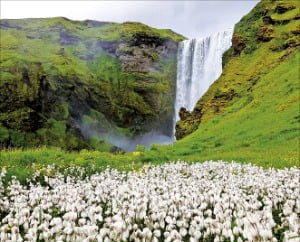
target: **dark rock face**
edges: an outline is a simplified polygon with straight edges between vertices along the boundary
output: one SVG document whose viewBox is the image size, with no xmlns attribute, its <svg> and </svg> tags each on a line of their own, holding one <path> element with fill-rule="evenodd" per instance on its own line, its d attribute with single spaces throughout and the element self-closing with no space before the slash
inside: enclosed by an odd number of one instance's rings
<svg viewBox="0 0 300 242">
<path fill-rule="evenodd" d="M 197 130 L 198 127 L 200 123 L 202 115 L 202 109 L 198 107 L 192 112 L 187 111 L 185 108 L 181 108 L 179 114 L 180 118 L 180 122 L 179 120 L 176 124 L 175 130 L 176 128 L 175 136 L 177 140 L 179 140 L 190 134 L 196 130 Z"/>
<path fill-rule="evenodd" d="M 130 42 L 131 45 L 134 46 L 149 46 L 155 48 L 155 47 L 163 45 L 164 39 L 158 36 L 150 36 L 144 33 L 138 33 L 134 34 L 132 39 Z"/>
<path fill-rule="evenodd" d="M 266 15 L 268 16 L 264 16 L 263 19 L 262 17 L 263 23 L 268 25 L 271 24 L 271 25 L 275 24 L 275 21 L 271 18 L 273 17 Z"/>
<path fill-rule="evenodd" d="M 182 107 L 179 112 L 179 115 L 180 119 L 186 119 L 190 116 L 190 112 L 185 109 L 187 108 Z"/>
<path fill-rule="evenodd" d="M 243 37 L 234 35 L 232 39 L 232 47 L 234 51 L 234 55 L 239 56 L 241 52 L 246 46 L 246 45 L 245 41 Z"/>
<path fill-rule="evenodd" d="M 272 17 L 268 15 L 263 17 L 262 19 L 264 24 L 267 25 L 277 25 L 286 24 L 293 20 L 296 20 L 300 18 L 300 14 L 290 19 L 273 19 Z"/>
<path fill-rule="evenodd" d="M 277 5 L 275 9 L 275 12 L 281 14 L 282 14 L 290 10 L 295 9 L 295 6 L 289 5 L 287 5 L 283 3 L 282 3 L 278 5 Z"/>
</svg>

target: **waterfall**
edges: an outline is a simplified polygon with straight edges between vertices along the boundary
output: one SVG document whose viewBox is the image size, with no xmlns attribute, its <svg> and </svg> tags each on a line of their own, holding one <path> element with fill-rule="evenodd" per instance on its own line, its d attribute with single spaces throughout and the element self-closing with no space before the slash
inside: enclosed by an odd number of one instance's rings
<svg viewBox="0 0 300 242">
<path fill-rule="evenodd" d="M 225 31 L 210 36 L 208 37 L 183 41 L 179 43 L 177 62 L 177 73 L 176 92 L 174 122 L 174 134 L 175 132 L 175 125 L 179 118 L 179 110 L 183 107 L 190 111 L 192 111 L 197 102 L 208 89 L 211 84 L 221 75 L 222 69 L 222 55 L 231 45 L 232 31 Z"/>
</svg>

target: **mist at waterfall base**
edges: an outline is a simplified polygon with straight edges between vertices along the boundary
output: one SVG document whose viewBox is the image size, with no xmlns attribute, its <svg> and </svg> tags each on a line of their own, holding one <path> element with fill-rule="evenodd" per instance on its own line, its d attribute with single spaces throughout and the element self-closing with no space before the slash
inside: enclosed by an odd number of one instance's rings
<svg viewBox="0 0 300 242">
<path fill-rule="evenodd" d="M 120 133 L 116 130 L 114 126 L 109 129 L 104 130 L 98 129 L 78 120 L 77 124 L 81 131 L 81 132 L 85 138 L 89 139 L 93 137 L 98 137 L 111 144 L 127 152 L 135 151 L 137 145 L 143 145 L 149 149 L 152 144 L 168 144 L 173 142 L 174 138 L 163 134 L 160 132 L 153 130 L 149 132 L 133 137 L 129 137 L 125 135 Z"/>
<path fill-rule="evenodd" d="M 198 101 L 204 94 L 212 83 L 222 74 L 222 54 L 231 47 L 232 30 L 228 30 L 203 38 L 187 40 L 180 42 L 178 47 L 177 62 L 176 98 L 174 103 L 173 130 L 173 136 L 167 136 L 155 130 L 133 137 L 129 137 L 123 134 L 119 133 L 114 125 L 111 125 L 110 128 L 101 129 L 89 126 L 81 122 L 77 123 L 80 128 L 82 133 L 86 138 L 99 137 L 104 140 L 125 151 L 129 152 L 135 150 L 137 145 L 143 145 L 149 148 L 153 143 L 158 144 L 169 144 L 175 141 L 175 127 L 176 123 L 179 119 L 179 112 L 182 107 L 187 109 L 188 111 L 192 111 Z"/>
</svg>

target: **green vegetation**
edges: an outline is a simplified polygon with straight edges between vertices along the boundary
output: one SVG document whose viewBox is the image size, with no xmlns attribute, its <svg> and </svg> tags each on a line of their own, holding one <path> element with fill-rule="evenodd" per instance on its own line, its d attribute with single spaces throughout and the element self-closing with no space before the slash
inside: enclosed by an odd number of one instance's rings
<svg viewBox="0 0 300 242">
<path fill-rule="evenodd" d="M 261 1 L 261 2 L 235 26 L 232 48 L 225 53 L 223 74 L 200 100 L 188 119 L 179 121 L 177 131 L 182 133 L 182 139 L 170 145 L 152 145 L 149 151 L 143 146 L 137 146 L 136 152 L 123 154 L 112 154 L 96 151 L 68 152 L 53 148 L 2 150 L 0 154 L 0 166 L 9 168 L 9 172 L 24 180 L 39 166 L 55 163 L 58 169 L 74 165 L 89 167 L 93 172 L 109 166 L 120 169 L 137 169 L 144 163 L 158 164 L 169 161 L 184 160 L 190 161 L 219 160 L 244 162 L 269 167 L 282 168 L 295 166 L 300 167 L 299 160 L 300 104 L 299 71 L 298 67 L 300 57 L 299 48 L 299 1 Z M 57 69 L 51 69 L 45 62 L 41 74 L 39 64 L 26 64 L 33 88 L 29 88 L 17 81 L 23 76 L 14 72 L 19 66 L 13 63 L 24 63 L 20 52 L 14 52 L 13 48 L 20 48 L 18 41 L 23 35 L 14 29 L 12 34 L 7 34 L 5 38 L 6 49 L 1 64 L 1 86 L 11 86 L 8 97 L 3 91 L 0 96 L 19 105 L 17 110 L 13 109 L 1 116 L 0 139 L 21 147 L 25 143 L 29 145 L 35 135 L 46 138 L 42 143 L 52 147 L 54 141 L 63 148 L 79 147 L 110 151 L 114 148 L 107 144 L 100 138 L 90 137 L 88 146 L 82 142 L 80 137 L 66 130 L 77 129 L 68 122 L 72 110 L 67 100 L 57 100 L 57 109 L 51 109 L 51 116 L 47 116 L 41 127 L 35 132 L 28 132 L 33 111 L 30 107 L 24 107 L 18 104 L 40 94 L 37 83 L 38 77 L 47 70 L 50 85 L 55 89 L 61 88 L 50 75 L 56 75 L 57 70 L 64 76 L 68 76 L 68 82 L 76 80 L 81 85 L 89 83 L 94 91 L 87 94 L 85 88 L 75 89 L 75 94 L 84 103 L 85 98 L 89 98 L 89 102 L 99 104 L 96 100 L 100 98 L 102 104 L 109 100 L 110 105 L 100 110 L 92 105 L 84 114 L 81 121 L 89 128 L 98 132 L 108 129 L 115 130 L 130 137 L 136 132 L 125 117 L 133 117 L 136 112 L 141 113 L 134 121 L 145 124 L 145 120 L 152 119 L 159 112 L 171 113 L 172 93 L 167 90 L 174 89 L 170 81 L 175 79 L 176 58 L 170 54 L 170 59 L 162 59 L 155 50 L 146 55 L 161 66 L 162 72 L 145 72 L 138 68 L 133 71 L 124 71 L 123 62 L 107 53 L 99 55 L 92 61 L 77 68 L 66 69 L 65 58 L 55 57 Z M 106 38 L 111 41 L 118 38 L 127 40 L 126 34 L 135 24 L 125 22 L 126 32 L 119 25 L 112 24 L 104 25 L 102 34 L 107 32 Z M 135 47 L 124 45 L 119 47 L 119 52 L 128 54 L 137 53 L 146 56 Z M 85 27 L 81 22 L 75 30 L 76 23 L 65 20 L 66 28 L 76 32 Z M 86 53 L 85 47 L 78 48 L 74 46 L 72 51 L 67 46 L 63 53 Z M 84 62 L 70 58 L 68 63 L 79 67 Z M 157 109 L 151 109 L 148 100 L 157 100 Z M 93 27 L 85 31 L 90 35 L 96 37 L 96 31 Z M 151 41 L 157 41 L 156 30 L 151 35 Z M 90 70 L 92 78 L 87 75 L 81 76 L 86 69 Z M 49 54 L 53 50 L 49 41 Z M 145 28 L 138 24 L 135 29 Z M 108 29 L 118 26 L 114 31 Z M 24 28 L 32 24 L 30 21 Z M 141 128 L 134 125 L 135 130 Z M 28 58 L 34 58 L 32 53 Z M 47 55 L 48 48 L 43 54 Z"/>
<path fill-rule="evenodd" d="M 144 164 L 139 161 L 139 154 L 130 153 L 124 154 L 112 154 L 107 152 L 93 151 L 89 151 L 84 149 L 79 152 L 67 152 L 57 148 L 36 148 L 34 149 L 30 149 L 22 150 L 18 149 L 10 150 L 2 150 L 0 153 L 0 168 L 6 168 L 8 172 L 7 180 L 10 180 L 11 176 L 17 176 L 20 181 L 26 182 L 26 178 L 31 177 L 33 173 L 37 170 L 42 173 L 46 171 L 44 168 L 48 165 L 55 166 L 57 171 L 63 171 L 66 167 L 78 166 L 86 168 L 89 173 L 93 173 L 107 168 L 108 167 L 126 171 L 131 170 L 137 170 Z"/>
<path fill-rule="evenodd" d="M 299 1 L 261 1 L 256 7 L 235 26 L 233 42 L 233 47 L 224 55 L 225 63 L 222 76 L 213 84 L 203 98 L 198 103 L 188 120 L 179 121 L 179 130 L 187 136 L 173 145 L 173 151 L 165 150 L 172 158 L 178 157 L 191 160 L 204 159 L 210 159 L 237 160 L 243 162 L 252 162 L 267 166 L 281 167 L 300 166 L 299 161 L 299 104 L 300 100 L 299 93 L 299 69 L 295 67 L 299 66 L 299 41 L 294 40 L 300 21 L 294 17 L 295 10 L 299 11 Z M 277 23 L 267 19 L 271 16 L 275 19 L 277 15 L 290 21 L 283 23 Z M 277 13 L 278 9 L 283 3 L 286 7 L 285 12 Z M 266 27 L 272 30 L 272 36 L 261 30 Z M 271 21 L 271 25 L 265 21 Z M 157 152 L 163 152 L 163 148 Z M 241 50 L 240 46 L 244 46 Z"/>
<path fill-rule="evenodd" d="M 101 137 L 97 137 L 93 134 L 87 135 L 82 126 L 86 129 L 93 129 L 98 133 L 109 130 L 132 137 L 155 128 L 164 130 L 172 120 L 173 112 L 172 106 L 175 90 L 177 41 L 185 38 L 169 30 L 160 30 L 138 23 L 127 22 L 122 24 L 92 21 L 74 21 L 64 18 L 57 18 L 9 20 L 3 18 L 0 23 L 1 38 L 0 65 L 0 147 L 37 147 L 43 145 L 60 147 L 67 150 L 96 149 L 103 151 L 114 151 L 115 147 L 104 142 Z M 167 125 L 160 127 L 159 122 L 163 122 Z"/>
<path fill-rule="evenodd" d="M 165 147 L 161 145 L 158 150 L 149 152 L 155 157 L 163 152 L 170 159 L 179 159 L 196 161 L 199 160 L 225 160 L 229 161 L 233 160 L 243 162 L 249 162 L 267 167 L 274 167 L 281 168 L 295 166 L 300 167 L 299 160 L 299 101 L 298 69 L 289 67 L 296 66 L 299 61 L 299 53 L 295 56 L 277 67 L 260 79 L 256 87 L 251 94 L 251 98 L 245 95 L 233 104 L 225 109 L 224 113 L 217 116 L 200 125 L 199 129 L 173 145 Z"/>
<path fill-rule="evenodd" d="M 132 39 L 132 35 L 136 34 L 143 33 L 148 36 L 160 38 L 170 38 L 176 42 L 181 41 L 185 39 L 183 36 L 173 32 L 172 30 L 166 29 L 158 29 L 152 28 L 146 25 L 136 22 L 127 22 L 120 24 L 114 23 L 110 23 L 100 28 L 99 31 L 96 29 L 88 29 L 86 32 L 87 36 L 94 35 L 97 37 L 101 38 L 102 40 L 109 41 L 126 40 L 130 40 Z"/>
</svg>

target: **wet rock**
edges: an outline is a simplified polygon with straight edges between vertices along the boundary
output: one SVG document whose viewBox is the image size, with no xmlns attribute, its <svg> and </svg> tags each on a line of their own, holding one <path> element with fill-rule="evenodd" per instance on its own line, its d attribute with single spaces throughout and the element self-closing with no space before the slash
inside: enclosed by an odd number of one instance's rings
<svg viewBox="0 0 300 242">
<path fill-rule="evenodd" d="M 234 55 L 237 56 L 239 56 L 242 51 L 246 46 L 245 39 L 241 36 L 234 35 L 232 39 L 232 47 L 234 51 Z"/>
<path fill-rule="evenodd" d="M 183 107 L 182 107 L 179 112 L 180 119 L 183 120 L 187 119 L 187 117 L 189 117 L 191 115 L 189 111 L 187 111 L 187 109 Z"/>
<path fill-rule="evenodd" d="M 195 108 L 192 113 L 188 111 L 184 108 L 181 108 L 179 112 L 180 119 L 176 124 L 175 131 L 176 129 L 175 136 L 178 141 L 179 140 L 192 133 L 198 129 L 200 122 L 201 124 L 201 120 L 203 113 L 203 107 L 201 104 L 197 104 Z"/>
<path fill-rule="evenodd" d="M 198 129 L 200 122 L 200 121 L 201 120 L 197 119 L 188 118 L 187 120 L 183 121 L 178 121 L 175 128 L 176 130 L 175 134 L 176 140 L 179 140 L 192 133 Z"/>
<path fill-rule="evenodd" d="M 138 46 L 143 47 L 143 45 L 154 47 L 154 48 L 163 44 L 164 43 L 164 39 L 158 36 L 153 35 L 149 35 L 145 33 L 141 32 L 139 33 L 134 34 L 132 40 L 130 41 L 132 46 Z"/>
</svg>

